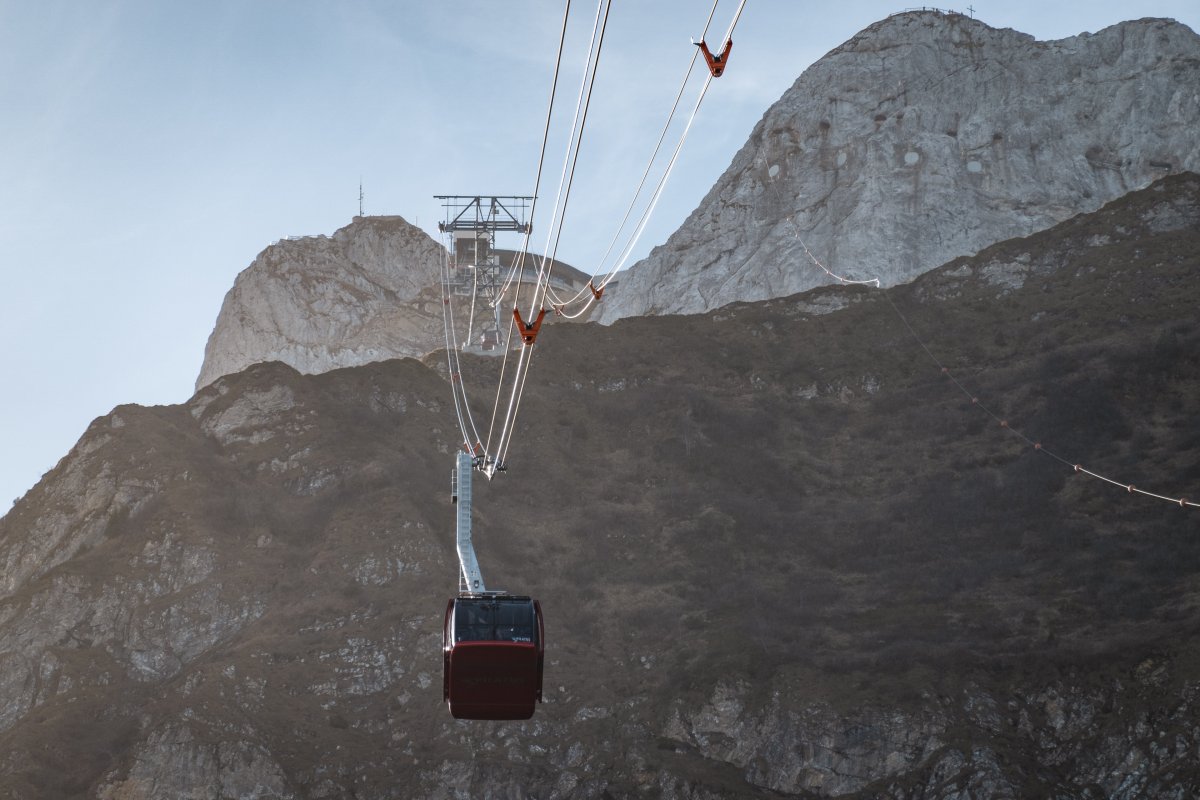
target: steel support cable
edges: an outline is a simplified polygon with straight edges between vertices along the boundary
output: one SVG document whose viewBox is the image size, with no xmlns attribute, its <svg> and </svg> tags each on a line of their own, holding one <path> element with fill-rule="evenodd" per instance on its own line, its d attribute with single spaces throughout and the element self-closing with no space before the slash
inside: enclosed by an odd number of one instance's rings
<svg viewBox="0 0 1200 800">
<path fill-rule="evenodd" d="M 497 465 L 502 465 L 504 461 L 504 454 L 506 453 L 511 431 L 510 422 L 513 416 L 518 389 L 522 375 L 528 371 L 524 367 L 532 348 L 522 344 L 516 368 L 514 374 L 513 384 L 504 420 L 497 440 L 495 452 Z"/>
<path fill-rule="evenodd" d="M 469 436 L 460 403 L 459 390 L 455 380 L 456 375 L 454 362 L 451 354 L 456 348 L 452 331 L 451 315 L 450 306 L 449 253 L 448 251 L 442 267 L 443 312 L 444 332 L 448 372 L 456 414 L 465 445 L 469 446 Z"/>
<path fill-rule="evenodd" d="M 450 381 L 457 419 L 465 443 L 468 437 L 459 401 L 457 390 L 454 385 L 454 368 L 451 357 L 451 334 L 448 316 L 449 296 L 448 268 L 447 264 L 443 262 L 442 273 L 443 307 L 444 336 L 446 352 L 448 375 Z"/>
<path fill-rule="evenodd" d="M 619 259 L 600 282 L 596 284 L 594 274 L 592 285 L 599 290 L 604 289 L 626 262 L 643 233 L 668 181 L 706 93 L 713 79 L 710 74 L 706 79 L 682 134 L 672 154 L 671 158 L 652 195 L 649 203 L 639 219 L 638 224 L 630 239 L 623 248 Z M 568 319 L 577 318 L 587 310 L 596 298 L 590 291 L 581 309 L 573 314 L 567 314 L 564 308 L 561 314 Z"/>
<path fill-rule="evenodd" d="M 512 433 L 515 426 L 516 418 L 522 402 L 528 374 L 532 363 L 533 353 L 533 347 L 526 347 L 522 349 L 529 351 L 527 358 L 525 359 L 524 370 L 520 378 L 519 391 L 517 392 L 516 401 L 512 415 L 512 422 L 509 428 L 509 432 L 502 451 L 500 451 L 500 457 L 502 461 L 506 461 L 508 452 L 512 439 Z"/>
<path fill-rule="evenodd" d="M 594 56 L 589 42 L 590 77 L 585 63 L 584 80 L 586 87 L 586 97 L 582 97 L 581 84 L 582 113 L 578 115 L 579 107 L 577 103 L 578 131 L 574 138 L 573 156 L 569 147 L 570 164 L 569 173 L 564 169 L 566 183 L 564 192 L 562 178 L 559 183 L 562 196 L 561 211 L 556 198 L 555 209 L 558 221 L 553 247 L 548 255 L 550 268 L 546 268 L 547 256 L 543 255 L 529 313 L 530 320 L 542 310 L 560 240 L 586 124 L 595 82 L 598 71 L 612 0 L 600 0 L 604 10 L 603 19 L 599 21 L 599 32 L 597 37 L 595 25 L 593 30 Z M 497 446 L 497 458 L 502 462 L 506 459 L 532 358 L 532 344 L 522 344 L 524 370 L 519 363 L 505 420 L 501 430 L 501 438 Z M 599 20 L 600 5 L 596 13 Z M 525 350 L 531 351 L 526 358 Z"/>
<path fill-rule="evenodd" d="M 797 211 L 793 211 L 787 218 L 793 229 L 792 234 L 798 241 L 806 255 L 813 264 L 820 269 L 828 276 L 843 284 L 852 285 L 873 285 L 877 288 L 881 288 L 880 278 L 864 279 L 851 279 L 835 273 L 819 260 L 812 252 L 800 234 L 800 225 L 796 218 Z M 782 205 L 783 199 L 782 192 L 777 184 L 774 186 L 776 201 Z"/>
<path fill-rule="evenodd" d="M 603 42 L 608 13 L 611 8 L 611 0 L 609 2 L 605 14 L 604 28 L 602 27 L 587 93 L 575 148 L 570 167 L 570 173 L 565 191 L 553 248 L 548 256 L 549 267 L 545 256 L 542 260 L 542 267 L 539 271 L 539 287 L 541 291 L 541 298 L 536 297 L 530 311 L 530 315 L 544 306 L 546 294 L 549 289 L 550 276 L 556 261 L 557 251 L 560 241 L 580 152 L 596 76 L 598 72 L 600 54 Z"/>
<path fill-rule="evenodd" d="M 644 171 L 620 224 L 602 257 L 598 261 L 599 268 L 592 275 L 593 283 L 602 270 L 627 223 L 645 186 L 647 179 L 662 147 L 699 56 L 699 50 L 693 49 L 689 64 L 665 123 Z M 556 306 L 563 309 L 564 316 L 573 319 L 585 312 L 590 305 L 590 301 L 574 315 L 565 315 L 565 306 L 572 304 L 589 290 L 585 287 L 568 300 L 562 300 L 550 289 L 551 297 Z M 720 0 L 714 0 L 701 39 L 705 35 Z"/>
<path fill-rule="evenodd" d="M 583 101 L 583 111 L 575 140 L 575 154 L 571 158 L 571 166 L 564 193 L 562 209 L 558 213 L 558 226 L 550 256 L 550 266 L 546 267 L 546 254 L 542 255 L 541 267 L 538 271 L 538 283 L 534 290 L 534 302 L 530 303 L 529 312 L 530 319 L 545 306 L 547 292 L 550 288 L 550 277 L 558 256 L 558 247 L 563 235 L 563 223 L 566 217 L 566 209 L 571 198 L 571 187 L 575 185 L 575 172 L 583 145 L 583 133 L 587 130 L 588 111 L 592 106 L 592 93 L 595 89 L 595 81 L 600 71 L 600 55 L 604 47 L 605 32 L 608 28 L 608 15 L 612 10 L 612 0 L 605 1 L 604 19 L 600 24 L 600 34 L 595 43 L 595 58 L 589 55 L 592 72 L 589 78 L 584 70 L 584 77 L 587 81 L 587 96 Z M 533 362 L 533 344 L 523 347 L 530 351 L 525 363 L 523 372 L 518 369 L 518 377 L 514 389 L 515 403 L 511 403 L 511 417 L 505 422 L 506 434 L 503 449 L 498 449 L 502 458 L 507 458 L 512 441 L 512 430 L 516 425 L 516 418 L 521 409 L 521 402 L 529 373 L 529 367 Z"/>
<path fill-rule="evenodd" d="M 598 288 L 602 288 L 608 284 L 628 259 L 641 236 L 654 210 L 671 175 L 697 115 L 702 102 L 713 79 L 710 74 L 706 79 L 704 84 L 690 115 L 688 121 L 663 175 L 659 182 L 632 238 L 626 245 L 617 264 L 608 272 Z"/>
<path fill-rule="evenodd" d="M 561 28 L 557 54 L 548 103 L 542 142 L 538 160 L 538 164 L 530 209 L 529 224 L 524 236 L 521 249 L 514 261 L 514 266 L 499 292 L 497 297 L 503 297 L 511 284 L 512 276 L 522 271 L 529 244 L 533 222 L 536 212 L 537 199 L 543 170 L 559 76 L 561 67 L 570 9 L 571 0 L 566 0 Z"/>
<path fill-rule="evenodd" d="M 539 301 L 540 290 L 552 241 L 557 249 L 556 229 L 560 237 L 565 210 L 566 198 L 569 194 L 587 115 L 586 104 L 590 103 L 592 85 L 593 86 L 609 10 L 611 6 L 610 0 L 599 0 L 581 80 L 580 87 L 551 217 L 551 222 L 547 229 L 547 238 L 540 261 L 536 284 L 531 300 L 529 314 L 533 314 Z"/>
<path fill-rule="evenodd" d="M 611 0 L 599 0 L 596 4 L 596 15 L 592 25 L 592 36 L 588 43 L 587 59 L 583 63 L 583 75 L 580 81 L 580 93 L 575 104 L 575 114 L 571 121 L 571 130 L 563 160 L 563 171 L 560 175 L 550 222 L 546 232 L 546 248 L 550 247 L 550 242 L 559 217 L 559 202 L 563 196 L 563 187 L 568 177 L 568 168 L 572 166 L 571 151 L 576 148 L 576 136 L 582 140 L 582 121 L 587 119 L 586 108 L 581 112 L 589 74 L 595 80 L 595 68 L 593 59 L 599 59 L 598 34 L 600 42 L 604 41 L 604 31 L 601 27 L 601 11 L 604 11 L 604 24 L 608 22 L 607 8 L 611 8 Z M 524 375 L 528 374 L 528 368 L 522 370 L 529 346 L 522 344 L 521 353 L 512 382 L 512 386 L 496 446 L 497 461 L 502 463 L 511 437 L 511 424 L 516 412 L 516 401 L 521 392 Z M 533 319 L 534 310 L 538 301 L 546 264 L 544 254 L 538 272 L 538 279 L 530 296 L 529 318 Z M 517 274 L 517 287 L 512 298 L 515 308 L 520 304 L 522 288 L 524 284 L 524 271 L 523 266 Z M 499 396 L 503 389 L 503 374 L 497 389 L 497 402 L 492 414 L 493 425 L 499 410 Z M 492 431 L 488 431 L 488 444 L 492 439 Z M 572 181 L 575 169 L 570 169 Z M 586 94 L 590 101 L 590 92 Z M 511 342 L 511 325 L 509 342 Z"/>
<path fill-rule="evenodd" d="M 588 81 L 589 70 L 594 75 L 592 68 L 593 52 L 596 48 L 597 35 L 600 28 L 601 13 L 605 6 L 606 0 L 598 0 L 596 15 L 587 51 L 579 94 L 574 114 L 562 171 L 547 236 L 547 249 L 553 233 L 572 151 L 580 121 L 580 111 Z M 509 421 L 512 417 L 520 381 L 521 365 L 524 361 L 524 350 L 529 349 L 522 344 L 522 355 L 513 379 L 509 402 L 500 428 L 496 451 L 499 455 L 502 443 L 507 439 Z M 501 395 L 503 391 L 505 373 L 502 371 L 497 388 L 497 394 L 488 435 L 488 451 L 495 431 L 495 421 L 499 411 Z M 516 272 L 517 286 L 513 296 L 514 308 L 519 305 L 520 295 L 524 282 L 523 258 Z M 542 265 L 539 269 L 537 281 L 533 289 L 530 315 L 532 318 L 532 309 L 538 298 L 545 262 L 543 256 Z M 508 341 L 506 343 L 505 366 L 511 339 L 514 321 L 510 325 Z M 546 132 L 547 137 L 551 118 L 548 112 Z M 538 180 L 540 184 L 541 164 L 539 164 L 539 175 Z M 557 84 L 557 70 L 556 68 L 555 87 Z M 527 251 L 527 239 L 523 249 Z M 566 20 L 564 17 L 564 37 Z M 607 21 L 607 13 L 603 18 Z M 503 459 L 497 455 L 498 461 Z"/>
<path fill-rule="evenodd" d="M 741 0 L 738 6 L 728 29 L 719 46 L 723 47 L 725 42 L 730 39 L 742 12 L 746 4 L 747 0 Z"/>
<path fill-rule="evenodd" d="M 502 449 L 498 446 L 498 457 L 503 461 L 507 461 L 507 455 L 511 442 L 516 419 L 523 397 L 528 373 L 532 363 L 533 351 L 533 346 L 522 346 L 523 351 L 529 351 L 525 360 L 523 373 L 519 368 L 519 387 L 516 392 L 516 402 L 512 409 L 512 418 L 508 428 L 508 433 Z"/>
<path fill-rule="evenodd" d="M 480 441 L 479 432 L 472 413 L 465 385 L 462 380 L 462 371 L 459 342 L 455 331 L 454 308 L 452 297 L 450 277 L 450 251 L 448 247 L 442 268 L 444 337 L 447 353 L 447 363 L 452 386 L 452 393 L 456 406 L 456 412 L 465 443 L 470 452 L 475 453 L 475 444 Z M 443 243 L 453 243 L 448 235 Z"/>
<path fill-rule="evenodd" d="M 836 274 L 823 264 L 810 250 L 799 232 L 799 225 L 792 215 L 787 220 L 792 223 L 794 228 L 793 234 L 812 263 L 831 277 L 843 284 L 852 285 L 872 285 L 879 289 L 881 285 L 879 278 L 865 279 L 852 279 Z"/>
<path fill-rule="evenodd" d="M 492 410 L 491 419 L 489 423 L 488 434 L 484 446 L 485 455 L 491 454 L 491 443 L 495 429 L 497 415 L 499 410 L 504 383 L 504 377 L 507 371 L 507 366 L 511 352 L 513 332 L 515 331 L 515 320 L 510 314 L 507 329 L 503 344 L 504 352 Z"/>
<path fill-rule="evenodd" d="M 521 277 L 531 235 L 544 164 L 564 49 L 565 38 L 568 27 L 571 0 L 566 0 L 564 10 L 557 53 L 544 126 L 542 143 L 540 149 L 527 229 L 523 237 L 521 249 L 514 259 L 512 268 L 497 294 L 496 303 L 501 302 L 511 285 L 514 275 Z M 504 342 L 504 352 L 486 441 L 484 445 L 484 457 L 489 453 L 506 372 L 515 322 L 510 318 Z"/>
<path fill-rule="evenodd" d="M 635 235 L 627 245 L 618 263 L 607 275 L 601 285 L 606 285 L 625 263 L 639 239 L 653 211 L 670 176 L 703 100 L 712 82 L 711 73 L 706 79 L 684 131 L 665 172 L 658 185 L 649 206 L 643 216 Z M 747 1 L 741 0 L 723 40 L 727 40 L 731 37 Z M 702 39 L 706 33 L 712 18 L 711 11 Z"/>
<path fill-rule="evenodd" d="M 598 55 L 599 50 L 596 45 L 598 32 L 602 42 L 601 13 L 606 7 L 606 0 L 598 0 L 596 15 L 587 51 L 579 93 L 570 131 L 567 150 L 564 156 L 564 162 L 547 236 L 547 248 L 559 215 L 559 205 L 571 158 L 572 149 L 576 141 L 576 132 L 582 130 L 581 110 L 590 71 L 594 80 L 593 51 Z M 502 463 L 503 443 L 509 439 L 510 424 L 523 378 L 522 366 L 525 361 L 525 351 L 529 348 L 522 344 L 522 352 L 513 379 L 508 405 L 500 429 L 496 448 L 497 460 Z M 495 420 L 499 410 L 504 383 L 503 371 L 498 386 L 488 438 L 488 449 L 494 433 Z M 529 315 L 532 320 L 534 307 L 538 301 L 545 265 L 544 255 L 531 296 L 531 307 Z M 524 279 L 523 258 L 517 274 L 517 287 L 513 295 L 514 308 L 518 307 Z M 505 357 L 506 362 L 512 334 L 515 324 L 515 319 L 510 325 Z M 548 113 L 547 122 L 547 134 L 549 127 L 550 117 Z M 606 25 L 607 17 L 606 10 L 603 17 Z M 586 110 L 582 117 L 586 121 Z M 541 168 L 539 164 L 539 183 Z M 586 95 L 590 100 L 590 92 Z"/>
<path fill-rule="evenodd" d="M 908 320 L 891 298 L 889 292 L 883 291 L 884 296 L 909 333 L 931 361 L 968 399 L 972 406 L 978 407 L 1001 426 L 1038 451 L 1071 468 L 1077 473 L 1085 474 L 1126 490 L 1127 492 L 1140 494 L 1184 507 L 1200 507 L 1200 503 L 1181 498 L 1172 497 L 1148 491 L 1116 480 L 1088 469 L 1055 453 L 1012 426 L 1007 420 L 996 414 L 967 389 L 937 358 L 917 333 Z"/>
<path fill-rule="evenodd" d="M 643 190 L 650 172 L 657 158 L 676 112 L 699 55 L 699 50 L 693 52 L 689 65 L 669 113 L 665 124 L 630 202 L 620 223 L 602 256 L 597 263 L 601 267 L 592 274 L 593 283 L 602 270 L 627 224 Z M 569 299 L 564 301 L 551 291 L 552 298 L 557 305 L 564 306 L 573 303 L 583 295 L 588 287 L 584 287 Z"/>
<path fill-rule="evenodd" d="M 560 238 L 562 221 L 573 180 L 598 65 L 612 0 L 599 0 L 586 60 L 570 136 L 547 239 L 547 250 L 553 239 L 555 253 L 559 240 L 553 236 L 556 229 Z M 511 442 L 512 429 L 528 371 L 526 351 L 532 346 L 523 344 L 522 352 L 514 378 L 507 408 L 496 447 L 497 459 L 502 462 Z M 543 282 L 548 286 L 549 272 L 546 268 L 547 255 L 543 254 L 536 282 L 533 289 L 528 317 L 532 321 L 544 299 Z M 520 283 L 518 283 L 517 294 L 513 301 L 519 302 Z M 553 266 L 553 252 L 548 258 Z"/>
<path fill-rule="evenodd" d="M 709 14 L 701 35 L 701 40 L 705 39 L 708 30 L 720 0 L 714 0 L 713 6 Z"/>
<path fill-rule="evenodd" d="M 627 261 L 645 229 L 670 176 L 695 119 L 703 99 L 712 81 L 712 75 L 707 77 L 679 141 L 666 168 L 657 185 L 650 202 L 640 218 L 634 233 L 624 247 L 618 261 L 600 282 L 598 286 L 593 282 L 597 289 L 604 289 Z M 596 298 L 591 295 L 580 310 L 574 314 L 562 314 L 569 319 L 574 319 L 583 314 Z"/>
<path fill-rule="evenodd" d="M 603 282 L 600 288 L 607 284 L 628 258 L 632 250 L 644 229 L 652 212 L 661 196 L 662 190 L 675 165 L 680 151 L 694 121 L 700 105 L 711 83 L 712 77 L 711 74 L 706 80 L 684 130 L 679 143 L 676 147 L 671 159 L 645 213 L 643 215 L 637 230 L 624 251 L 621 260 L 609 273 Z M 510 429 L 507 439 L 501 439 L 504 443 L 502 448 L 498 443 L 498 452 L 502 453 L 501 458 L 506 457 L 508 449 L 511 443 L 511 425 L 515 420 L 515 416 L 520 404 L 531 359 L 527 359 L 523 374 L 519 364 L 517 373 L 520 375 L 519 388 L 515 385 L 516 405 L 510 400 L 510 407 L 511 415 L 505 415 L 510 418 L 505 427 Z M 730 37 L 744 8 L 746 0 L 741 0 L 725 36 L 726 40 Z M 702 38 L 706 35 L 718 4 L 714 2 L 713 8 L 711 9 L 702 34 Z M 696 57 L 695 52 L 689 65 L 689 69 L 680 91 L 681 95 L 692 70 Z M 556 239 L 554 248 L 550 257 L 550 269 L 552 270 L 556 253 L 558 240 Z M 596 57 L 597 65 L 593 67 L 592 81 L 594 84 L 596 66 L 598 66 L 599 54 L 599 47 L 597 47 L 597 53 Z M 546 270 L 545 281 L 546 292 L 549 292 L 549 270 Z M 557 235 L 561 237 L 561 216 Z M 585 309 L 595 299 L 593 295 L 585 306 Z M 542 279 L 542 270 L 539 270 L 539 284 Z M 578 159 L 578 144 L 576 148 L 575 159 Z M 584 112 L 584 119 L 586 122 L 586 106 Z M 589 84 L 589 102 L 590 100 L 591 89 Z M 533 309 L 537 306 L 532 306 L 530 312 L 532 316 Z M 582 129 L 578 138 L 582 139 Z M 607 20 L 607 10 L 605 16 L 605 24 Z M 677 97 L 675 102 L 677 106 L 679 98 Z M 601 37 L 601 47 L 603 38 L 603 31 Z M 565 216 L 565 200 L 563 214 Z M 666 126 L 669 127 L 670 117 Z M 569 198 L 569 184 L 568 186 L 568 200 Z M 675 112 L 672 108 L 672 117 Z M 543 257 L 543 266 L 546 261 Z M 645 177 L 641 180 L 644 184 Z M 573 178 L 573 166 L 572 168 L 572 180 Z M 543 291 L 543 302 L 545 295 Z M 663 137 L 665 137 L 665 128 Z M 639 185 L 639 194 L 641 188 Z"/>
<path fill-rule="evenodd" d="M 515 256 L 506 276 L 497 293 L 496 298 L 491 304 L 492 309 L 504 300 L 515 279 L 523 282 L 523 276 L 532 230 L 532 215 L 529 221 L 529 228 L 524 235 L 520 247 Z"/>
<path fill-rule="evenodd" d="M 627 261 L 643 232 L 667 182 L 699 109 L 701 103 L 712 81 L 710 74 L 707 78 L 683 133 L 664 174 L 660 180 L 650 203 L 641 218 L 635 233 L 625 247 L 617 264 L 607 273 L 598 286 L 593 282 L 593 286 L 603 290 Z M 742 0 L 737 9 L 724 38 L 730 39 L 747 0 Z M 567 319 L 574 319 L 583 314 L 595 299 L 595 295 L 590 295 L 580 310 L 573 314 L 562 313 Z M 710 11 L 709 24 L 713 17 Z M 706 22 L 705 35 L 709 26 Z"/>
<path fill-rule="evenodd" d="M 610 271 L 603 282 L 605 286 L 627 260 L 654 208 L 678 157 L 680 151 L 698 111 L 701 103 L 712 81 L 713 76 L 709 75 L 698 98 L 681 139 L 675 150 L 668 168 L 658 186 L 652 202 L 646 213 L 634 239 L 627 245 L 626 250 L 618 265 Z M 744 9 L 747 0 L 741 0 L 737 8 L 723 39 L 721 44 L 730 39 Z M 700 38 L 704 39 L 716 8 L 715 4 Z"/>
<path fill-rule="evenodd" d="M 461 362 L 461 348 L 457 346 L 454 349 L 454 363 L 457 371 L 459 391 L 462 397 L 465 416 L 474 440 L 469 443 L 471 452 L 475 454 L 475 447 L 480 441 L 480 435 L 473 416 L 465 384 L 462 378 L 463 372 Z M 453 312 L 451 312 L 451 321 L 453 324 Z"/>
<path fill-rule="evenodd" d="M 522 401 L 528 373 L 532 363 L 533 347 L 522 347 L 529 352 L 525 359 L 523 371 L 520 376 L 519 387 L 516 396 L 516 401 L 512 413 L 512 420 L 507 432 L 507 437 L 504 441 L 502 449 L 498 444 L 498 457 L 502 463 L 507 462 L 507 455 L 512 441 L 516 418 Z"/>
<path fill-rule="evenodd" d="M 453 332 L 452 310 L 450 304 L 449 253 L 443 263 L 443 314 L 445 343 L 447 358 L 448 378 L 450 380 L 457 418 L 464 442 L 469 441 L 469 435 L 462 410 L 458 385 L 455 379 L 457 374 L 453 358 L 453 354 L 456 349 L 456 339 Z"/>
<path fill-rule="evenodd" d="M 451 372 L 452 387 L 455 391 L 456 410 L 458 414 L 465 442 L 472 453 L 474 453 L 474 445 L 471 440 L 472 433 L 475 442 L 479 442 L 479 433 L 472 414 L 465 386 L 462 380 L 462 370 L 459 345 L 455 332 L 453 304 L 449 278 L 449 252 L 448 250 L 443 269 L 445 291 L 443 297 L 444 321 L 445 319 L 448 360 L 448 366 Z M 457 407 L 461 395 L 461 410 Z M 462 422 L 465 414 L 466 423 Z M 455 375 L 458 379 L 455 384 Z"/>
<path fill-rule="evenodd" d="M 546 255 L 549 251 L 556 227 L 560 224 L 559 210 L 570 166 L 572 162 L 572 154 L 576 147 L 576 138 L 580 131 L 580 119 L 587 88 L 589 75 L 594 74 L 593 66 L 597 37 L 600 31 L 600 25 L 606 0 L 598 0 L 597 7 L 581 76 L 581 80 L 567 141 L 567 147 L 563 157 L 562 167 L 547 232 L 546 240 L 539 265 L 537 280 L 533 294 L 533 301 L 536 301 L 542 273 L 545 268 Z M 520 282 L 514 298 L 514 306 L 519 306 Z M 531 301 L 530 315 L 533 310 Z"/>
<path fill-rule="evenodd" d="M 468 316 L 466 322 L 466 335 L 464 340 L 464 344 L 470 342 L 473 334 L 476 309 L 476 303 L 479 290 L 479 270 L 477 264 L 476 268 L 472 270 L 472 284 L 471 299 L 468 311 Z"/>
</svg>

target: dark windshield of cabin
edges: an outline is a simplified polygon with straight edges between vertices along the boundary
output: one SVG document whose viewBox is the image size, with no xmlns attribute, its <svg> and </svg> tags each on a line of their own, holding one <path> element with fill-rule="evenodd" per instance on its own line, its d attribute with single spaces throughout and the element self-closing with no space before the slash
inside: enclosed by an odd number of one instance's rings
<svg viewBox="0 0 1200 800">
<path fill-rule="evenodd" d="M 535 621 L 533 604 L 529 601 L 497 601 L 459 600 L 455 613 L 455 641 L 490 641 L 535 642 Z"/>
</svg>

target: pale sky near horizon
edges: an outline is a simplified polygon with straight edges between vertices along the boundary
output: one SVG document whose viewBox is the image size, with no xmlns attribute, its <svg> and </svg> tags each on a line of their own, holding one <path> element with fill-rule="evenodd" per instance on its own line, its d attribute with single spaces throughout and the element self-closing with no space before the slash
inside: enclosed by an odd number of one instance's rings
<svg viewBox="0 0 1200 800">
<path fill-rule="evenodd" d="M 189 3 L 161 0 L 0 0 L 0 368 L 5 384 L 0 396 L 0 515 L 67 453 L 92 420 L 122 403 L 175 404 L 189 399 L 223 295 L 262 249 L 284 236 L 330 234 L 357 215 L 361 178 L 367 214 L 400 214 L 437 237 L 438 194 L 530 194 L 533 183 L 563 9 L 563 0 L 420 2 L 416 0 L 211 0 Z M 558 257 L 589 272 L 612 236 L 664 121 L 711 5 L 709 0 L 616 1 L 611 16 L 577 181 Z M 666 240 L 719 177 L 763 113 L 811 63 L 873 22 L 912 6 L 871 0 L 814 3 L 791 0 L 747 0 L 727 73 L 711 87 L 667 189 L 632 261 Z M 1199 0 L 1144 0 L 1133 15 L 1129 2 L 974 1 L 974 17 L 1049 40 L 1095 31 L 1135 16 L 1171 17 L 1200 31 Z M 574 0 L 562 79 L 572 107 L 595 4 Z M 721 0 L 708 39 L 720 38 L 738 2 Z M 561 143 L 546 160 L 555 182 L 562 159 Z"/>
</svg>

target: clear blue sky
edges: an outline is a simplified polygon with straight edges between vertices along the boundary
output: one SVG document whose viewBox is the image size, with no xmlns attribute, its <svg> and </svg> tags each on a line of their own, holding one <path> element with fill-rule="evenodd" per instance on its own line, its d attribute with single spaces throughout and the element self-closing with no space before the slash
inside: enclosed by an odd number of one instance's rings
<svg viewBox="0 0 1200 800">
<path fill-rule="evenodd" d="M 563 3 L 559 0 L 387 0 L 204 0 L 0 0 L 0 374 L 0 514 L 69 451 L 90 421 L 122 403 L 176 404 L 189 398 L 220 303 L 236 276 L 265 247 L 283 236 L 331 233 L 357 213 L 360 176 L 368 214 L 400 214 L 436 235 L 437 193 L 531 193 Z M 711 4 L 706 0 L 617 1 L 612 14 L 577 184 L 558 256 L 585 270 L 602 254 L 658 134 Z M 710 91 L 678 168 L 637 253 L 666 240 L 724 169 L 762 114 L 811 63 L 871 23 L 906 6 L 900 2 L 749 0 L 738 27 L 728 73 Z M 1100 29 L 1134 15 L 1172 17 L 1198 29 L 1200 5 L 1196 0 L 1062 3 L 974 1 L 975 17 L 1049 40 Z M 574 93 L 594 3 L 574 0 L 565 81 Z M 710 38 L 720 37 L 738 3 L 720 0 Z M 562 163 L 559 143 L 549 163 Z"/>
</svg>

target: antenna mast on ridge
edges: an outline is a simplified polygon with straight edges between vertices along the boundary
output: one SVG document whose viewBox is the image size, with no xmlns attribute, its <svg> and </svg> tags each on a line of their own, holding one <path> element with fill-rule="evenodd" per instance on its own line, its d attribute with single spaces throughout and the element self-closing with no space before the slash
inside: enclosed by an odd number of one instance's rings
<svg viewBox="0 0 1200 800">
<path fill-rule="evenodd" d="M 359 215 L 360 217 L 364 216 L 364 196 L 363 185 L 361 176 L 360 175 L 359 198 Z"/>
</svg>

